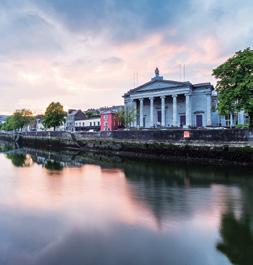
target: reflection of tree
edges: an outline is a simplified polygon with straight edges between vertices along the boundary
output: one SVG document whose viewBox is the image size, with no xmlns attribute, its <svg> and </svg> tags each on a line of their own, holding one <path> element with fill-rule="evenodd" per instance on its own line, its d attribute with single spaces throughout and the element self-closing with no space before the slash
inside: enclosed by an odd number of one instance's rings
<svg viewBox="0 0 253 265">
<path fill-rule="evenodd" d="M 59 171 L 63 169 L 63 165 L 59 162 L 53 161 L 48 160 L 45 165 L 45 168 L 49 170 L 54 170 Z"/>
<path fill-rule="evenodd" d="M 7 154 L 6 157 L 11 160 L 14 166 L 19 167 L 27 167 L 31 166 L 30 160 L 26 155 L 22 154 L 18 154 L 10 153 L 12 154 Z"/>
<path fill-rule="evenodd" d="M 16 149 L 16 148 L 15 144 L 12 143 L 0 142 L 0 153 L 2 152 L 6 152 L 10 151 L 14 149 Z"/>
<path fill-rule="evenodd" d="M 229 213 L 224 215 L 223 215 L 221 227 L 220 231 L 223 241 L 217 244 L 217 249 L 228 257 L 232 263 L 239 265 L 248 265 L 252 264 L 253 260 L 253 233 L 250 227 L 250 217 L 244 217 L 237 220 L 233 213 Z"/>
</svg>

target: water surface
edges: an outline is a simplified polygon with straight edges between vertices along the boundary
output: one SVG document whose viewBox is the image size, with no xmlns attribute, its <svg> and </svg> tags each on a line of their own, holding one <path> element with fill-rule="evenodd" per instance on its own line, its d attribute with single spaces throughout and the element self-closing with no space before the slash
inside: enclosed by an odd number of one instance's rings
<svg viewBox="0 0 253 265">
<path fill-rule="evenodd" d="M 140 161 L 87 154 L 59 152 L 47 152 L 39 150 L 25 149 L 14 150 L 2 145 L 0 159 L 0 264 L 21 265 L 49 265 L 54 264 L 67 265 L 71 264 L 140 265 L 168 264 L 183 265 L 192 264 L 196 265 L 231 264 L 245 265 L 253 264 L 253 182 L 251 170 L 246 168 L 212 167 L 153 161 Z"/>
</svg>

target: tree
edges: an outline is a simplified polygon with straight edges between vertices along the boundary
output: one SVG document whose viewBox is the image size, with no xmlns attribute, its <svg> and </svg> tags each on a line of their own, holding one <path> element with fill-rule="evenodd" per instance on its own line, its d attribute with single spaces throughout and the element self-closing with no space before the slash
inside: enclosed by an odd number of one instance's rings
<svg viewBox="0 0 253 265">
<path fill-rule="evenodd" d="M 251 227 L 251 221 L 250 217 L 244 214 L 238 219 L 233 213 L 230 212 L 223 215 L 220 230 L 222 241 L 217 244 L 216 247 L 219 251 L 226 255 L 233 264 L 248 265 L 252 264 L 253 256 L 253 233 Z"/>
<path fill-rule="evenodd" d="M 213 75 L 218 79 L 216 87 L 218 94 L 218 109 L 221 115 L 225 115 L 231 113 L 238 112 L 243 109 L 249 114 L 250 120 L 250 127 L 253 127 L 253 50 L 248 48 L 244 50 L 236 52 L 234 56 L 230 58 L 225 62 L 213 70 Z"/>
<path fill-rule="evenodd" d="M 34 119 L 34 118 L 31 111 L 27 109 L 22 109 L 20 110 L 16 110 L 12 116 L 12 120 L 14 128 L 15 129 L 22 129 L 26 126 L 30 124 Z"/>
<path fill-rule="evenodd" d="M 63 109 L 63 107 L 58 101 L 57 103 L 53 102 L 47 107 L 43 120 L 43 124 L 46 128 L 50 128 L 53 127 L 55 131 L 55 129 L 56 127 L 62 125 L 64 121 L 65 117 L 65 113 Z"/>
<path fill-rule="evenodd" d="M 120 124 L 124 126 L 125 127 L 130 127 L 132 122 L 134 122 L 136 118 L 136 111 L 133 109 L 127 109 L 129 110 L 124 111 L 126 110 L 122 110 L 118 112 L 117 113 L 117 118 Z"/>
<path fill-rule="evenodd" d="M 84 112 L 84 113 L 87 118 L 91 118 L 100 114 L 99 113 L 97 110 L 93 109 L 89 109 L 85 111 Z"/>
<path fill-rule="evenodd" d="M 2 131 L 3 130 L 9 131 L 22 129 L 26 126 L 30 124 L 34 119 L 34 118 L 31 111 L 27 109 L 23 109 L 19 110 L 16 110 L 12 115 L 7 118 L 5 122 L 1 127 Z"/>
</svg>

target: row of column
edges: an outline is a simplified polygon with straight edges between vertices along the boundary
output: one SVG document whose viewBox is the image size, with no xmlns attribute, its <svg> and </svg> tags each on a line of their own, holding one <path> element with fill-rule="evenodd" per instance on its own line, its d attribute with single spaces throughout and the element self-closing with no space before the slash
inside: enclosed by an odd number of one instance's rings
<svg viewBox="0 0 253 265">
<path fill-rule="evenodd" d="M 190 126 L 191 124 L 191 104 L 190 95 L 186 94 L 186 126 Z M 177 115 L 177 95 L 172 95 L 173 99 L 173 120 L 172 124 L 175 128 L 176 127 L 178 126 Z M 166 126 L 165 115 L 165 96 L 161 96 L 161 126 L 164 127 Z M 149 98 L 150 102 L 150 122 L 152 128 L 154 124 L 154 97 L 151 97 Z M 140 127 L 143 127 L 143 101 L 144 99 L 142 97 L 140 100 L 139 98 L 140 104 Z"/>
<path fill-rule="evenodd" d="M 188 127 L 192 125 L 192 117 L 191 108 L 192 110 L 191 101 L 191 95 L 189 94 L 185 94 L 186 112 L 186 126 L 189 126 Z M 211 94 L 206 94 L 206 124 L 207 126 L 211 126 L 212 122 L 211 121 Z M 172 95 L 173 101 L 173 120 L 172 125 L 175 127 L 179 126 L 178 125 L 177 116 L 177 95 Z M 165 96 L 161 96 L 161 126 L 165 127 L 166 126 L 165 115 Z M 154 124 L 154 97 L 149 97 L 150 103 L 150 122 L 152 128 Z M 143 127 L 143 116 L 144 118 L 143 111 L 143 98 L 139 98 L 140 104 L 140 127 Z"/>
</svg>

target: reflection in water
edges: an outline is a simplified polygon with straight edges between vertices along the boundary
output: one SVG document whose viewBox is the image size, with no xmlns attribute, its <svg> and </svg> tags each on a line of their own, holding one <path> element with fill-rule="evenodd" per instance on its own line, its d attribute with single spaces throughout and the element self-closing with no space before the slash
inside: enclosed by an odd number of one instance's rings
<svg viewBox="0 0 253 265">
<path fill-rule="evenodd" d="M 30 155 L 26 154 L 20 154 L 10 153 L 6 155 L 7 158 L 11 160 L 14 166 L 19 167 L 30 167 L 33 163 L 33 162 Z"/>
<path fill-rule="evenodd" d="M 252 218 L 253 184 L 250 171 L 225 168 L 204 167 L 189 165 L 127 160 L 116 157 L 108 157 L 89 153 L 67 152 L 59 153 L 28 149 L 19 149 L 14 152 L 9 151 L 4 155 L 0 155 L 0 167 L 5 169 L 0 174 L 1 181 L 0 192 L 0 264 L 23 264 L 27 265 L 48 264 L 95 264 L 102 265 L 131 264 L 135 265 L 172 264 L 178 265 L 193 264 L 221 265 L 236 264 L 243 265 L 252 264 Z"/>
<path fill-rule="evenodd" d="M 54 170 L 58 171 L 63 170 L 64 167 L 65 166 L 60 163 L 61 162 L 51 161 L 50 160 L 46 162 L 45 167 L 46 169 L 50 170 Z"/>
<path fill-rule="evenodd" d="M 217 249 L 226 255 L 230 259 L 232 263 L 236 264 L 245 265 L 251 265 L 253 261 L 253 229 L 251 219 L 249 216 L 244 216 L 241 218 L 236 218 L 234 214 L 230 212 L 231 213 L 225 213 L 222 217 L 221 230 L 222 242 L 217 244 Z"/>
</svg>

